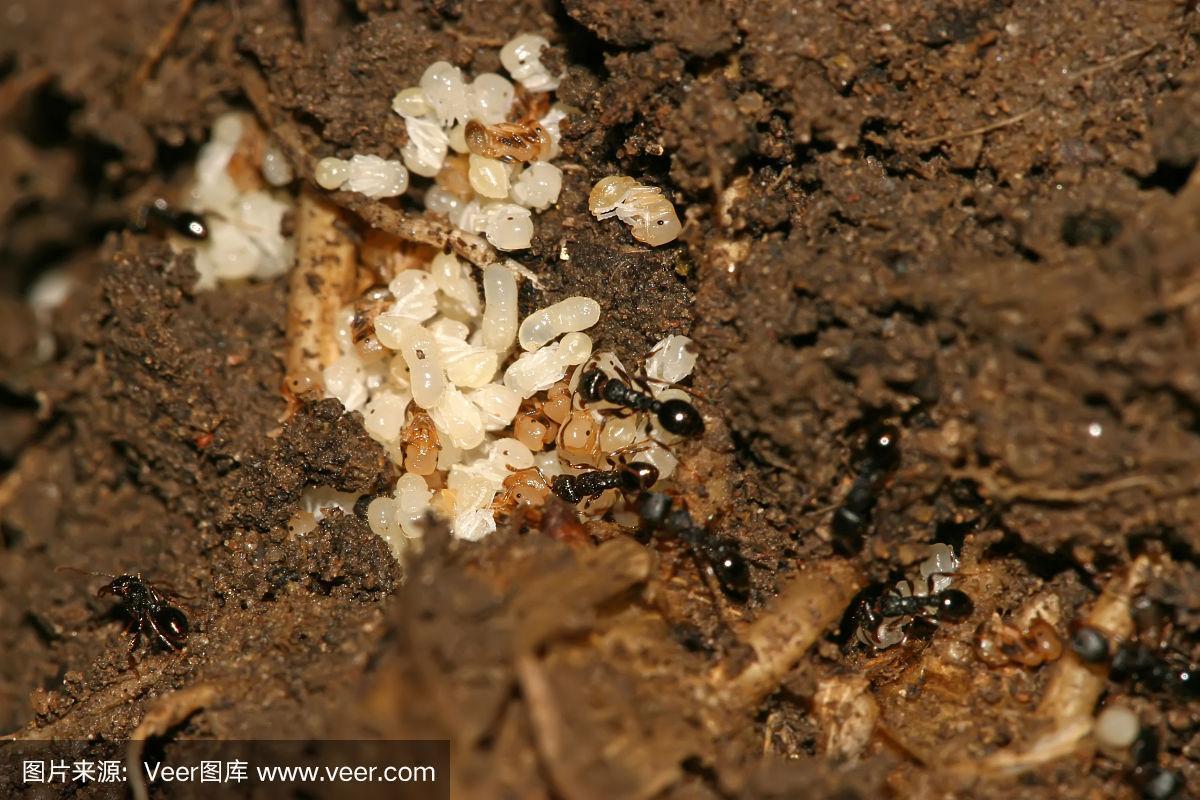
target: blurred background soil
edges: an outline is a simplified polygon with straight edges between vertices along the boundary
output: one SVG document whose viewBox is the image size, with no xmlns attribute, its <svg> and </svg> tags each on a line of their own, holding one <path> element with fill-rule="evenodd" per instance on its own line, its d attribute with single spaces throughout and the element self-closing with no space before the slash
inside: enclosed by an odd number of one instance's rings
<svg viewBox="0 0 1200 800">
<path fill-rule="evenodd" d="M 950 775 L 938 767 L 1021 741 L 1047 670 L 987 669 L 961 655 L 979 621 L 1053 595 L 1059 632 L 1138 551 L 1167 559 L 1145 592 L 1173 610 L 1172 648 L 1200 659 L 1200 237 L 1200 93 L 1195 2 L 1110 0 L 797 3 L 793 0 L 493 2 L 489 0 L 2 1 L 0 5 L 0 295 L 0 730 L 52 738 L 127 737 L 147 711 L 200 686 L 206 700 L 176 720 L 170 737 L 452 737 L 458 792 L 465 797 L 934 797 L 1136 797 L 1120 757 L 1070 758 L 1014 778 Z M 310 155 L 398 154 L 406 136 L 390 98 L 440 58 L 475 72 L 498 69 L 497 48 L 523 30 L 551 39 L 550 62 L 567 70 L 558 98 L 580 109 L 566 133 L 564 191 L 520 259 L 543 283 L 521 296 L 525 311 L 576 293 L 596 297 L 605 312 L 592 338 L 635 364 L 662 335 L 688 332 L 701 350 L 694 384 L 709 425 L 703 441 L 682 447 L 678 489 L 694 510 L 751 556 L 755 592 L 744 605 L 715 594 L 678 543 L 635 544 L 608 522 L 580 532 L 556 510 L 535 526 L 518 519 L 478 546 L 451 542 L 435 529 L 407 579 L 359 514 L 332 515 L 309 537 L 291 537 L 286 523 L 306 485 L 377 493 L 396 477 L 384 454 L 335 400 L 309 404 L 281 425 L 284 281 L 195 292 L 189 258 L 122 229 L 140 201 L 178 190 L 215 116 L 249 106 L 250 85 L 265 80 L 275 118 L 296 130 Z M 705 699 L 714 669 L 745 657 L 744 625 L 766 613 L 779 590 L 833 564 L 828 515 L 847 491 L 866 429 L 883 419 L 902 426 L 902 461 L 879 498 L 851 585 L 897 577 L 937 541 L 964 547 L 990 576 L 972 583 L 976 614 L 887 670 L 829 630 L 782 680 L 752 700 L 714 709 Z M 93 594 L 101 580 L 54 571 L 58 565 L 144 573 L 184 592 L 194 631 L 183 655 L 146 651 L 131 671 L 121 630 Z M 652 251 L 586 213 L 589 187 L 615 172 L 664 188 L 686 222 L 681 241 Z M 874 739 L 852 759 L 835 758 L 814 697 L 821 683 L 867 675 L 881 712 Z M 1162 759 L 1200 793 L 1200 707 L 1112 685 L 1161 736 Z M 50 269 L 71 274 L 76 289 L 49 318 L 35 316 L 25 294 Z"/>
</svg>

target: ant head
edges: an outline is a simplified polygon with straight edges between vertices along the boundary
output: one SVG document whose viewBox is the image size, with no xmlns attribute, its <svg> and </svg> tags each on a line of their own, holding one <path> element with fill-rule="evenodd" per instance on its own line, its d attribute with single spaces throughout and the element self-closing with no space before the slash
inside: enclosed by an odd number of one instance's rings
<svg viewBox="0 0 1200 800">
<path fill-rule="evenodd" d="M 675 435 L 685 437 L 696 436 L 704 432 L 704 425 L 702 417 L 692 404 L 682 399 L 674 398 L 663 401 L 656 415 L 659 424 L 668 432 Z"/>
<path fill-rule="evenodd" d="M 653 525 L 661 524 L 671 512 L 673 501 L 670 495 L 660 492 L 645 491 L 639 498 L 637 504 L 637 511 L 640 518 L 647 523 Z"/>
<path fill-rule="evenodd" d="M 1081 626 L 1076 630 L 1071 639 L 1070 644 L 1072 650 L 1080 659 L 1086 663 L 1094 664 L 1103 662 L 1108 657 L 1109 649 L 1108 641 L 1102 632 L 1091 626 Z"/>
<path fill-rule="evenodd" d="M 947 621 L 954 622 L 965 620 L 973 613 L 974 605 L 970 598 L 966 593 L 956 589 L 948 589 L 940 594 L 937 604 L 938 617 Z"/>
<path fill-rule="evenodd" d="M 898 446 L 900 433 L 897 427 L 890 425 L 881 425 L 872 429 L 868 437 L 866 448 L 868 457 L 875 461 L 885 464 L 893 462 L 898 457 Z"/>
<path fill-rule="evenodd" d="M 597 402 L 601 400 L 601 389 L 608 378 L 598 366 L 592 365 L 583 372 L 578 383 L 577 394 L 586 402 Z"/>
</svg>

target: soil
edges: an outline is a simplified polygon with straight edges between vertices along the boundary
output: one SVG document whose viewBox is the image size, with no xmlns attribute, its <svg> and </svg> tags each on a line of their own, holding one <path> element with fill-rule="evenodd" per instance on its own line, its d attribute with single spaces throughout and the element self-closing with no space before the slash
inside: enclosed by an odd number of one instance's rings
<svg viewBox="0 0 1200 800">
<path fill-rule="evenodd" d="M 1200 80 L 1195 2 L 1082 0 L 1026 5 L 983 0 L 801 4 L 783 0 L 525 3 L 446 0 L 9 3 L 0 20 L 0 454 L 0 729 L 33 738 L 121 738 L 171 695 L 204 686 L 205 702 L 173 727 L 166 742 L 208 737 L 451 738 L 457 795 L 465 797 L 1140 797 L 1129 754 L 1091 750 L 1014 773 L 986 767 L 994 753 L 1022 750 L 1047 723 L 1037 703 L 1071 655 L 1043 667 L 985 666 L 972 653 L 976 626 L 1038 606 L 1061 637 L 1141 555 L 1155 565 L 1143 591 L 1170 620 L 1156 634 L 1176 664 L 1200 662 L 1200 189 Z M 564 193 L 520 259 L 543 287 L 522 289 L 524 311 L 575 293 L 596 297 L 605 312 L 592 337 L 633 365 L 666 333 L 689 333 L 701 351 L 693 387 L 708 424 L 702 440 L 681 445 L 677 490 L 695 514 L 750 557 L 754 591 L 744 604 L 725 597 L 679 541 L 638 542 L 609 521 L 580 526 L 561 507 L 510 522 L 480 545 L 455 542 L 434 526 L 421 556 L 401 569 L 359 513 L 334 514 L 303 538 L 286 527 L 303 488 L 320 484 L 370 496 L 396 478 L 384 453 L 335 400 L 306 402 L 289 418 L 282 388 L 286 280 L 196 292 L 189 256 L 121 230 L 132 209 L 152 192 L 177 190 L 214 117 L 229 109 L 263 110 L 255 85 L 269 88 L 266 127 L 311 158 L 359 151 L 394 156 L 406 139 L 389 99 L 438 58 L 478 71 L 498 68 L 497 47 L 520 31 L 542 32 L 554 44 L 545 61 L 566 71 L 558 98 L 578 109 L 566 133 Z M 836 623 L 860 586 L 911 575 L 933 541 L 963 549 L 974 615 L 875 655 Z M 193 625 L 180 655 L 142 646 L 131 669 L 124 637 L 94 579 L 57 566 L 140 573 L 177 587 Z M 665 189 L 686 222 L 680 242 L 652 250 L 586 213 L 586 194 L 598 178 L 618 172 Z M 1108 681 L 1104 702 L 1128 704 L 1160 739 L 1159 764 L 1200 794 L 1200 704 L 1137 682 Z M 862 469 L 867 432 L 883 421 L 901 429 L 900 462 L 882 481 L 861 548 L 835 541 L 829 519 Z M 787 617 L 788 599 L 824 574 L 850 576 L 812 602 L 815 640 L 753 691 L 736 689 L 757 657 L 754 632 Z M 49 269 L 74 275 L 76 289 L 41 327 L 22 295 Z M 863 737 L 852 733 L 857 700 L 833 715 L 825 698 L 838 686 L 858 686 L 879 717 Z"/>
</svg>

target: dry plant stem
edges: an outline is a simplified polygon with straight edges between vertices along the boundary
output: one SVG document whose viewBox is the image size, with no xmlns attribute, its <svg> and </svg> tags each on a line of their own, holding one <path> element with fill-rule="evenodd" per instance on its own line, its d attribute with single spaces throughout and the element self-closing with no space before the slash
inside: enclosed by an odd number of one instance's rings
<svg viewBox="0 0 1200 800">
<path fill-rule="evenodd" d="M 340 210 L 314 190 L 305 187 L 300 196 L 297 211 L 297 252 L 296 263 L 289 277 L 287 325 L 288 349 L 284 359 L 288 379 L 319 373 L 339 356 L 339 350 L 335 334 L 337 313 L 351 299 L 356 283 L 356 250 Z"/>
<path fill-rule="evenodd" d="M 202 708 L 211 704 L 218 695 L 217 687 L 210 684 L 200 684 L 159 697 L 150 707 L 130 737 L 126 752 L 126 766 L 131 794 L 135 800 L 148 800 L 148 791 L 139 764 L 146 740 L 153 736 L 159 736 L 183 721 Z"/>
<path fill-rule="evenodd" d="M 497 261 L 496 253 L 481 237 L 465 232 L 442 220 L 412 215 L 379 201 L 352 192 L 332 192 L 327 195 L 336 204 L 354 213 L 370 226 L 406 240 L 429 244 L 448 252 L 452 251 L 478 267 Z M 263 125 L 272 135 L 297 173 L 311 186 L 315 187 L 313 176 L 317 160 L 307 149 L 300 128 L 290 119 L 277 120 L 268 85 L 259 70 L 248 64 L 241 69 L 242 89 Z"/>
<path fill-rule="evenodd" d="M 718 666 L 712 675 L 719 697 L 727 708 L 751 708 L 777 687 L 785 675 L 803 656 L 820 635 L 840 620 L 846 608 L 862 585 L 861 573 L 851 562 L 841 559 L 831 559 L 811 564 L 789 582 L 766 608 L 761 616 L 747 627 L 740 637 L 753 651 L 754 657 L 748 664 L 732 658 Z"/>
<path fill-rule="evenodd" d="M 1088 665 L 1069 650 L 1053 667 L 1047 686 L 1036 713 L 1052 725 L 1048 730 L 1023 747 L 1000 750 L 977 762 L 962 763 L 953 767 L 956 772 L 983 776 L 1017 775 L 1049 762 L 1072 755 L 1090 734 L 1094 723 L 1093 713 L 1107 683 L 1107 668 L 1100 665 Z M 1143 555 L 1133 563 L 1125 574 L 1110 581 L 1083 620 L 1084 624 L 1098 629 L 1115 640 L 1127 639 L 1132 633 L 1133 625 L 1129 610 L 1130 600 L 1149 579 L 1150 561 Z"/>
<path fill-rule="evenodd" d="M 196 3 L 196 0 L 180 0 L 175 12 L 148 49 L 131 82 L 130 95 L 135 94 L 150 77 L 166 52 L 178 36 L 187 17 Z"/>
</svg>

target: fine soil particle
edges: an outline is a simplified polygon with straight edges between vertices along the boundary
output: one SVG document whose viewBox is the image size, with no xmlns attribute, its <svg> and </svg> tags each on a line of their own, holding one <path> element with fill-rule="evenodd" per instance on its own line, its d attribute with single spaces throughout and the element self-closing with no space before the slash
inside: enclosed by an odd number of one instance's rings
<svg viewBox="0 0 1200 800">
<path fill-rule="evenodd" d="M 1167 621 L 1141 633 L 1178 668 L 1200 660 L 1200 367 L 1200 183 L 1200 91 L 1194 2 L 1016 4 L 981 1 L 800 5 L 790 0 L 522 3 L 386 0 L 65 3 L 10 5 L 0 22 L 0 460 L 0 651 L 23 656 L 0 659 L 0 730 L 63 739 L 128 737 L 156 698 L 202 686 L 207 702 L 167 737 L 451 737 L 461 796 L 660 797 L 1133 797 L 1139 791 L 1126 754 L 1102 753 L 1032 765 L 1020 775 L 986 766 L 1023 748 L 1049 724 L 1038 704 L 1064 663 L 985 667 L 973 650 L 979 625 L 1042 617 L 1062 637 L 1139 554 L 1156 564 L 1142 591 Z M 150 193 L 176 193 L 215 116 L 251 106 L 249 87 L 266 83 L 272 119 L 311 155 L 398 154 L 407 137 L 390 99 L 438 59 L 475 73 L 499 69 L 498 46 L 524 30 L 548 37 L 545 62 L 565 73 L 557 98 L 575 109 L 563 131 L 564 192 L 518 260 L 539 279 L 522 285 L 522 312 L 577 294 L 597 298 L 604 312 L 591 337 L 637 369 L 651 344 L 670 332 L 692 335 L 701 356 L 692 384 L 707 425 L 703 440 L 673 446 L 681 462 L 674 490 L 711 532 L 734 541 L 750 560 L 753 590 L 745 604 L 726 598 L 684 542 L 633 537 L 610 521 L 579 528 L 556 507 L 509 523 L 482 544 L 455 542 L 434 525 L 420 557 L 401 567 L 365 521 L 365 501 L 304 531 L 293 518 L 306 487 L 373 496 L 395 482 L 396 467 L 336 400 L 283 398 L 285 279 L 197 292 L 190 256 L 117 229 Z M 974 613 L 878 654 L 855 643 L 845 604 L 788 610 L 789 588 L 841 568 L 869 583 L 910 578 L 933 541 L 959 549 Z M 193 626 L 185 652 L 172 655 L 141 641 L 131 669 L 113 605 L 92 596 L 107 579 L 54 570 L 61 566 L 142 576 L 175 588 Z M 1128 704 L 1160 739 L 1160 765 L 1200 788 L 1200 706 L 1144 682 L 1112 682 L 1104 701 Z M 617 173 L 663 189 L 686 224 L 679 242 L 646 249 L 618 221 L 594 221 L 585 203 L 592 184 Z M 879 477 L 864 541 L 843 560 L 829 520 L 865 467 L 864 442 L 880 422 L 900 429 L 899 463 Z M 754 630 L 820 618 L 816 641 L 767 692 L 733 702 L 730 688 L 760 661 Z M 53 312 L 24 302 L 47 292 L 48 275 L 74 287 Z"/>
</svg>

